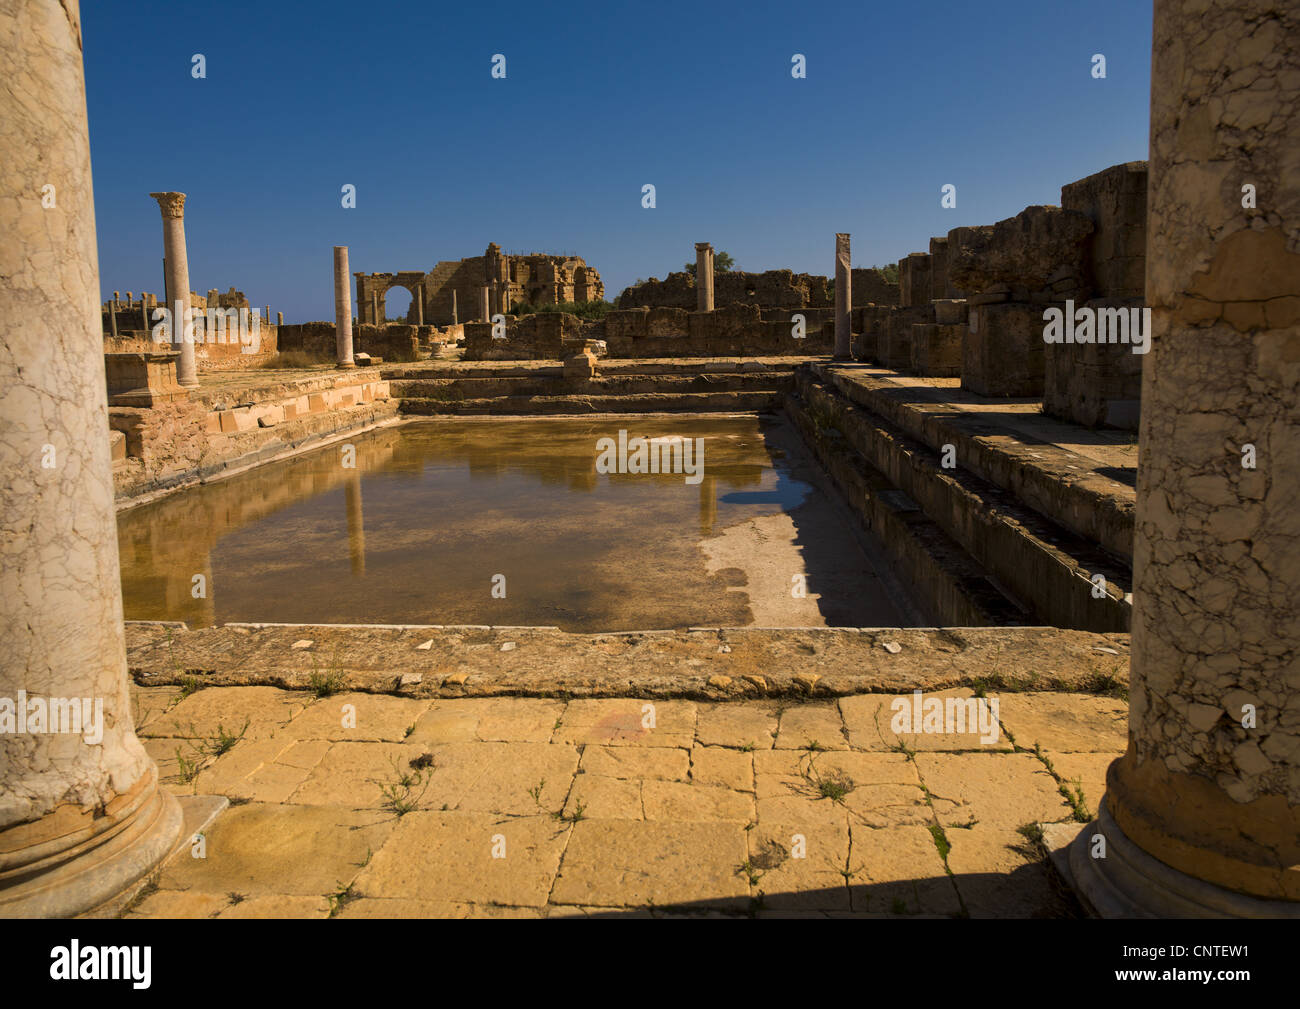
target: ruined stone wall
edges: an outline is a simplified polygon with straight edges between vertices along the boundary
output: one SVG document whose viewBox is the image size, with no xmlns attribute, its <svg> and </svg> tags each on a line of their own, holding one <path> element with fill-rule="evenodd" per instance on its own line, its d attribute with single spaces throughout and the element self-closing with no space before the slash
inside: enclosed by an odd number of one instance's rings
<svg viewBox="0 0 1300 1009">
<path fill-rule="evenodd" d="M 113 469 L 115 492 L 119 501 L 206 479 L 229 469 L 259 462 L 335 432 L 374 423 L 394 414 L 397 406 L 389 400 L 388 385 L 375 369 L 361 369 L 281 382 L 270 381 L 258 388 L 200 390 L 150 408 L 109 407 L 109 427 L 124 438 L 117 439 L 121 451 Z"/>
<path fill-rule="evenodd" d="M 833 308 L 832 286 L 826 276 L 794 273 L 788 270 L 774 270 L 761 273 L 738 271 L 714 272 L 714 305 L 718 308 L 730 305 L 753 305 L 763 308 Z M 624 290 L 617 302 L 621 309 L 650 308 L 671 308 L 696 309 L 697 297 L 694 278 L 686 272 L 673 272 L 663 282 L 655 278 Z M 856 269 L 851 271 L 852 285 L 852 306 L 857 307 L 869 304 L 898 304 L 898 285 L 890 283 L 876 269 Z"/>
<path fill-rule="evenodd" d="M 558 359 L 563 356 L 563 343 L 576 340 L 604 340 L 608 358 L 654 358 L 813 355 L 829 353 L 833 345 L 834 308 L 798 310 L 805 318 L 803 339 L 793 337 L 792 310 L 760 308 L 752 305 L 731 305 L 709 313 L 676 308 L 643 308 L 610 312 L 600 322 L 585 322 L 565 313 L 543 313 L 507 320 L 505 340 L 492 340 L 490 324 L 472 323 L 466 326 L 466 360 Z"/>
<path fill-rule="evenodd" d="M 353 353 L 366 353 L 386 361 L 409 362 L 417 359 L 421 334 L 430 334 L 435 327 L 394 324 L 379 326 L 365 324 L 353 326 Z M 322 362 L 334 362 L 337 352 L 335 323 L 319 321 L 279 327 L 279 350 L 283 352 L 297 352 L 306 354 Z"/>
<path fill-rule="evenodd" d="M 453 306 L 457 323 L 480 321 L 482 288 L 489 288 L 489 314 L 504 313 L 516 304 L 553 305 L 577 301 L 604 300 L 605 288 L 598 272 L 580 257 L 534 253 L 516 256 L 503 254 L 495 243 L 491 243 L 483 256 L 439 262 L 433 270 L 390 273 L 356 274 L 359 320 L 374 324 L 373 295 L 378 297 L 381 315 L 385 314 L 384 297 L 392 287 L 405 287 L 413 294 L 407 317 L 407 323 L 416 323 L 420 316 L 416 301 L 422 288 L 424 304 L 423 323 L 445 327 L 453 323 Z"/>
</svg>

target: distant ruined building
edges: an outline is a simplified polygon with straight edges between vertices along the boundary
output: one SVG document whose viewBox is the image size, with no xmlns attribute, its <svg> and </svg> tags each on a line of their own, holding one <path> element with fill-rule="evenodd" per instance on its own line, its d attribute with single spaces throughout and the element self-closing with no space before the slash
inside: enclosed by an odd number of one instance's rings
<svg viewBox="0 0 1300 1009">
<path fill-rule="evenodd" d="M 355 273 L 359 316 L 362 323 L 383 322 L 386 293 L 394 287 L 404 287 L 413 295 L 406 322 L 444 326 L 471 321 L 486 321 L 487 317 L 522 303 L 537 306 L 604 299 L 604 286 L 599 273 L 581 258 L 540 254 L 504 256 L 496 243 L 491 243 L 483 256 L 440 262 L 430 272 L 408 271 L 393 273 Z"/>
</svg>

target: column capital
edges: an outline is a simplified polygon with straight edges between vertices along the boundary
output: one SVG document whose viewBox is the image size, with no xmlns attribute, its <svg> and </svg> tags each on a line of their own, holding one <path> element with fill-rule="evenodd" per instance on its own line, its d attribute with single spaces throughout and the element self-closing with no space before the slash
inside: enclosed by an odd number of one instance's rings
<svg viewBox="0 0 1300 1009">
<path fill-rule="evenodd" d="M 186 194 L 178 192 L 155 192 L 148 195 L 158 201 L 163 218 L 183 218 L 183 210 L 186 198 Z"/>
<path fill-rule="evenodd" d="M 712 251 L 711 243 L 707 242 L 698 242 L 694 244 L 697 252 Z"/>
</svg>

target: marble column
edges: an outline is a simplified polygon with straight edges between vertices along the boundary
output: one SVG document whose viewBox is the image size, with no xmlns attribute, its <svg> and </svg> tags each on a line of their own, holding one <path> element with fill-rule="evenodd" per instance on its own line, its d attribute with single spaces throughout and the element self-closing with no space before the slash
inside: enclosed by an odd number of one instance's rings
<svg viewBox="0 0 1300 1009">
<path fill-rule="evenodd" d="M 714 251 L 709 242 L 695 244 L 697 257 L 696 270 L 697 311 L 709 312 L 714 310 Z"/>
<path fill-rule="evenodd" d="M 350 368 L 355 367 L 353 348 L 351 293 L 351 275 L 349 271 L 349 255 L 347 246 L 334 246 L 334 286 L 336 317 L 336 365 L 341 368 Z"/>
<path fill-rule="evenodd" d="M 189 276 L 183 214 L 186 194 L 177 192 L 159 192 L 148 194 L 158 201 L 162 216 L 164 230 L 165 276 L 169 302 L 168 307 L 172 313 L 172 349 L 180 354 L 177 364 L 177 381 L 183 388 L 198 387 L 194 340 L 185 338 L 186 321 L 189 311 Z"/>
<path fill-rule="evenodd" d="M 480 290 L 480 321 L 486 322 L 490 321 L 490 288 L 484 285 Z"/>
<path fill-rule="evenodd" d="M 283 313 L 278 311 L 276 312 L 277 319 L 276 323 L 277 328 L 283 326 Z M 349 307 L 348 314 L 349 320 L 351 315 Z"/>
<path fill-rule="evenodd" d="M 0 122 L 5 123 L 6 155 L 0 162 L 3 191 L 14 195 L 0 207 L 5 282 L 0 288 L 4 352 L 0 357 L 0 440 L 8 466 L 0 528 L 0 733 L 0 916 L 70 916 L 95 908 L 152 871 L 179 842 L 183 815 L 176 799 L 158 786 L 158 770 L 135 736 L 128 688 L 102 340 L 87 338 L 100 331 L 99 280 L 78 6 L 75 0 L 0 0 L 0 79 L 22 85 L 0 88 Z M 32 711 L 35 700 L 77 701 L 76 714 L 91 714 L 78 731 L 41 732 L 30 721 L 22 732 L 15 713 Z M 58 208 L 41 208 L 40 190 L 47 182 L 58 186 Z M 64 706 L 60 729 L 76 728 Z"/>
<path fill-rule="evenodd" d="M 1300 134 L 1300 10 L 1262 0 L 1225 0 L 1212 6 L 1190 0 L 1154 0 L 1145 299 L 1153 314 L 1151 351 L 1144 357 L 1136 512 L 1128 749 L 1110 768 L 1099 818 L 1070 846 L 1069 867 L 1080 894 L 1102 916 L 1300 916 L 1300 506 L 1300 246 L 1300 192 L 1294 184 Z M 1243 206 L 1243 185 L 1255 186 L 1258 208 Z M 1095 858 L 1097 836 L 1105 838 L 1106 858 Z"/>
<path fill-rule="evenodd" d="M 424 289 L 422 284 L 417 284 L 415 293 L 417 325 L 424 326 Z"/>
<path fill-rule="evenodd" d="M 836 358 L 849 358 L 851 350 L 850 315 L 852 302 L 851 291 L 851 268 L 850 235 L 846 233 L 837 233 L 835 243 L 835 321 L 834 354 Z"/>
<path fill-rule="evenodd" d="M 382 321 L 380 316 L 379 299 L 377 293 L 372 292 L 371 297 L 371 307 L 372 323 L 377 326 L 382 325 Z"/>
</svg>

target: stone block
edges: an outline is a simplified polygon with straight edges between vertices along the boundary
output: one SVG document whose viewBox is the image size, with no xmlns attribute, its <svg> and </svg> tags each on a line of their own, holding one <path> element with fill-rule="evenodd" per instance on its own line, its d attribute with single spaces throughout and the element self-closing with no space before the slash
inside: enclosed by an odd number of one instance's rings
<svg viewBox="0 0 1300 1009">
<path fill-rule="evenodd" d="M 940 325 L 966 325 L 968 317 L 968 303 L 963 299 L 937 299 L 932 302 L 935 312 L 935 322 Z"/>
<path fill-rule="evenodd" d="M 1139 298 L 1144 295 L 1145 273 L 1147 162 L 1139 161 L 1116 165 L 1063 187 L 1061 191 L 1061 204 L 1064 209 L 1085 214 L 1095 227 L 1086 244 L 1086 262 L 1090 284 L 1098 297 L 1123 298 Z"/>
<path fill-rule="evenodd" d="M 960 325 L 915 324 L 911 327 L 910 368 L 916 375 L 942 377 L 960 377 L 962 364 L 962 333 L 965 327 Z"/>
<path fill-rule="evenodd" d="M 112 353 L 104 355 L 108 400 L 109 406 L 140 407 L 151 407 L 164 403 L 188 398 L 189 392 L 177 384 L 176 367 L 180 355 L 168 352 L 150 351 L 137 353 Z"/>
<path fill-rule="evenodd" d="M 1090 427 L 1107 426 L 1136 430 L 1141 392 L 1143 355 L 1135 354 L 1130 344 L 1054 344 L 1044 346 L 1044 412 L 1051 416 Z M 1141 299 L 1094 299 L 1085 306 L 1093 309 L 1142 307 Z"/>
<path fill-rule="evenodd" d="M 1076 293 L 1081 293 L 1083 280 L 1086 275 L 1086 241 L 1094 229 L 1092 221 L 1084 213 L 1053 206 L 1031 206 L 1015 216 L 988 227 L 955 230 L 949 234 L 948 267 L 950 282 L 969 294 L 985 291 L 1005 283 L 1018 298 L 1026 299 L 1027 292 L 1040 290 L 1061 279 L 1063 269 L 1076 280 Z"/>
<path fill-rule="evenodd" d="M 1044 323 L 1042 306 L 1017 303 L 972 306 L 963 337 L 962 388 L 985 396 L 1028 397 L 1042 396 L 1044 391 Z"/>
<path fill-rule="evenodd" d="M 905 308 L 928 304 L 931 300 L 931 265 L 930 256 L 926 253 L 913 253 L 899 261 L 900 306 Z"/>
</svg>

